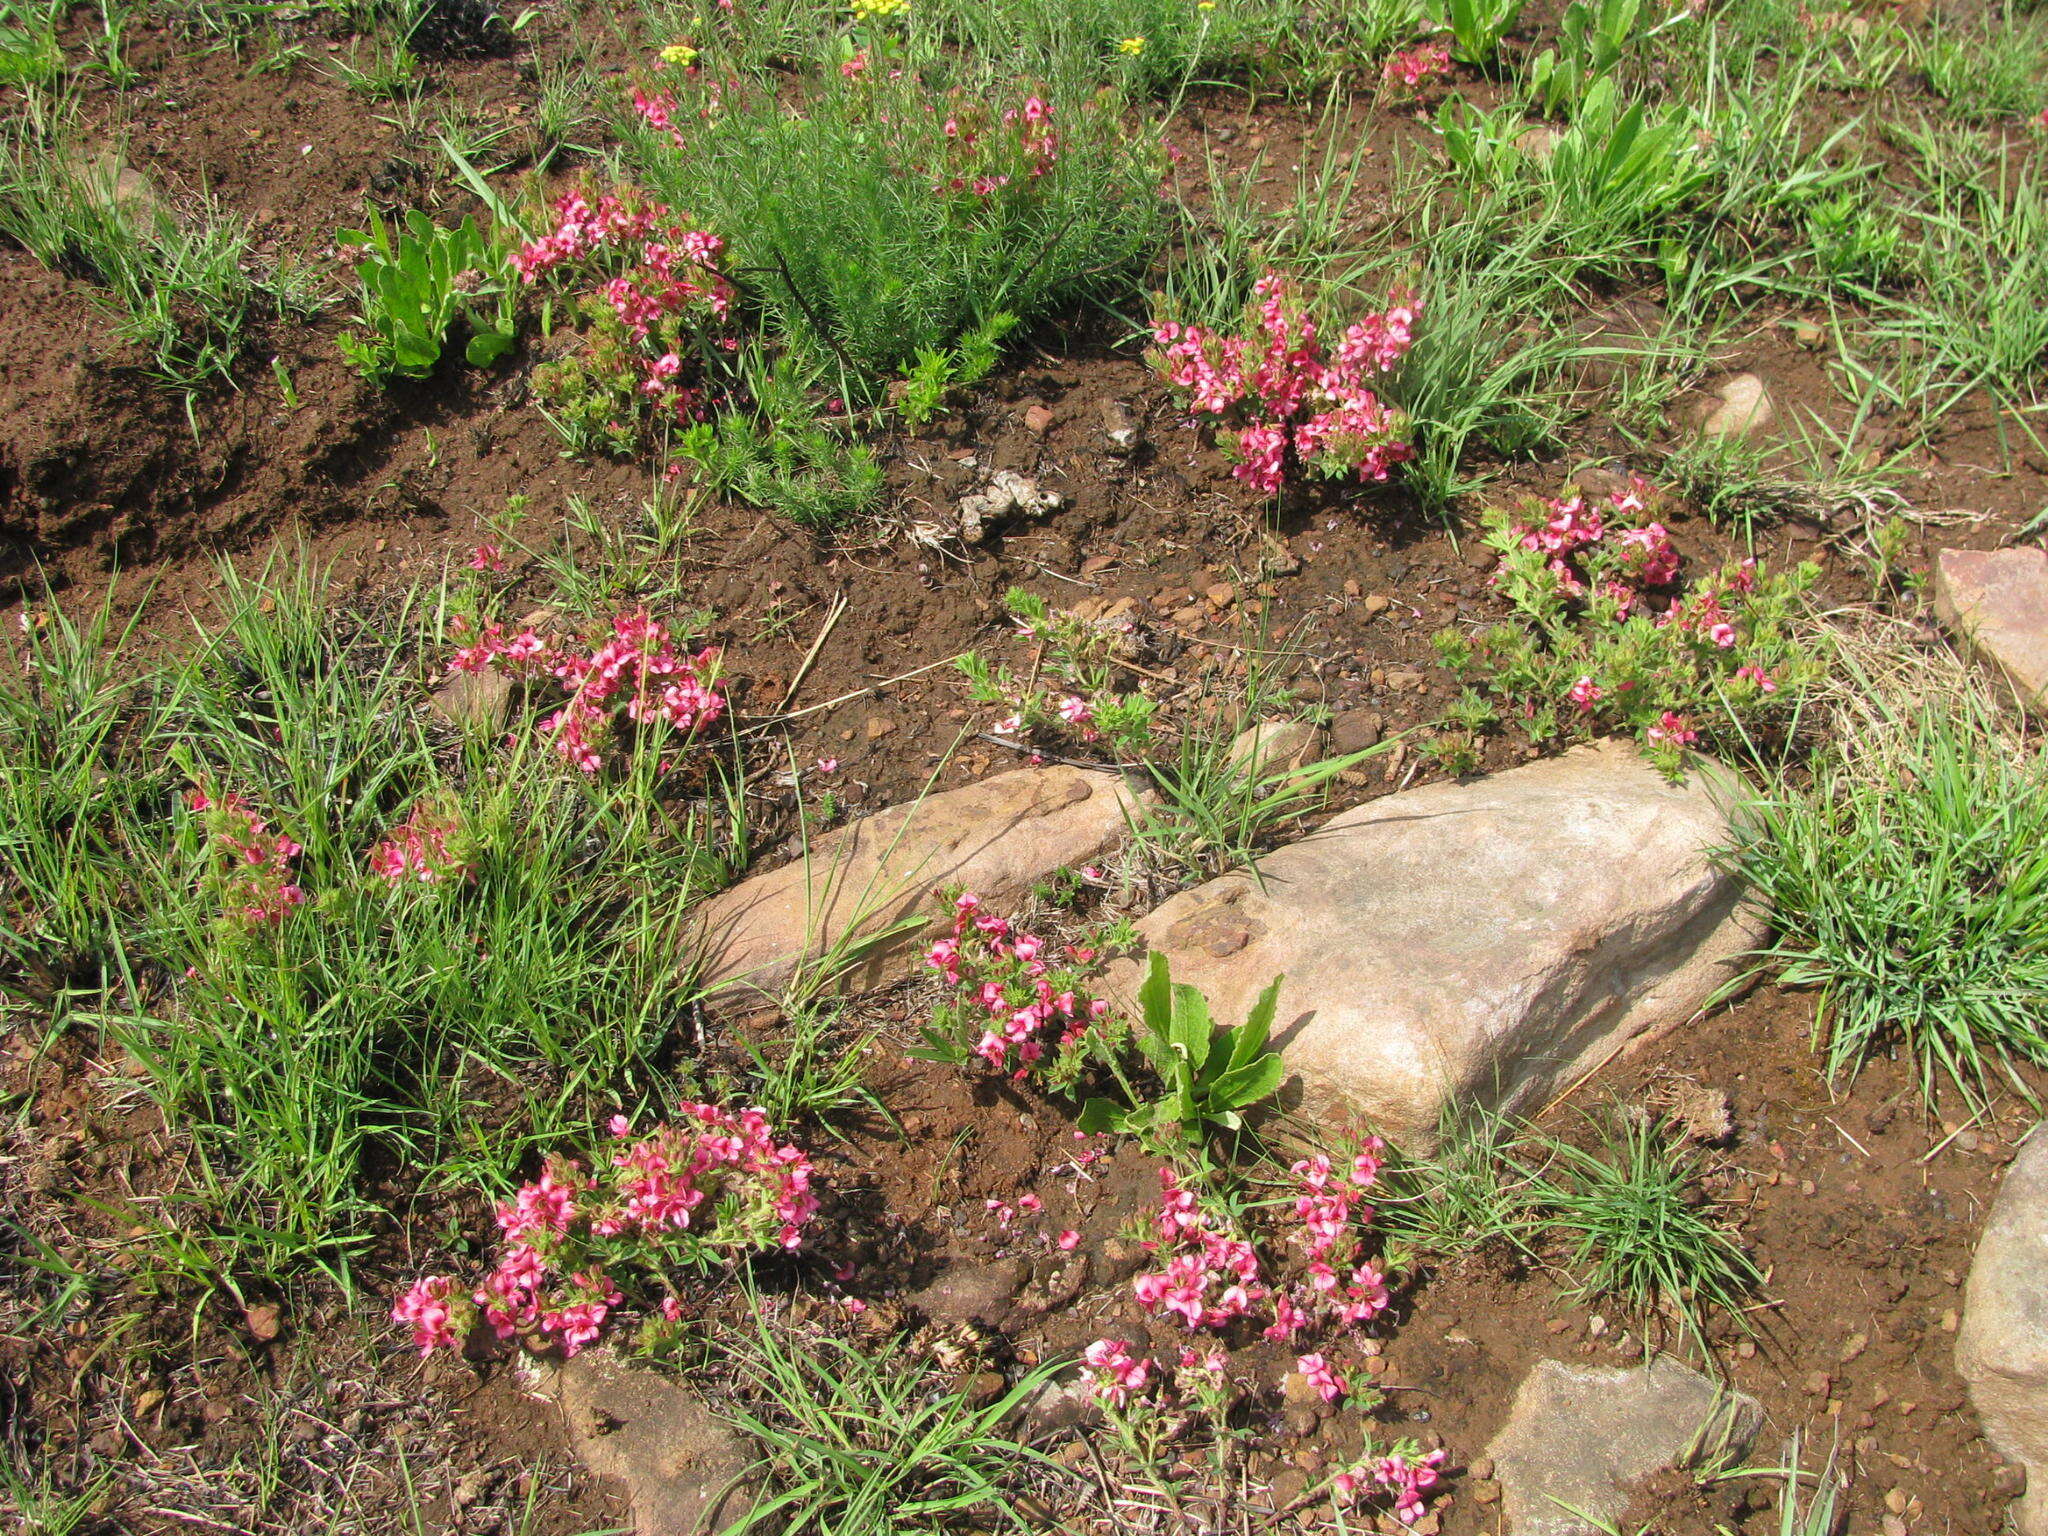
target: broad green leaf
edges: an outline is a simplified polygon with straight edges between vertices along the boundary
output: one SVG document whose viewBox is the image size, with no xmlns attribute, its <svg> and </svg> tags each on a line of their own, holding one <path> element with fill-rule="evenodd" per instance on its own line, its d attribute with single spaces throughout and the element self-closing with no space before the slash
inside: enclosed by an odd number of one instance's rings
<svg viewBox="0 0 2048 1536">
<path fill-rule="evenodd" d="M 1242 1025 L 1232 1032 L 1231 1049 L 1225 1072 L 1233 1072 L 1252 1062 L 1265 1048 L 1276 1012 L 1278 995 L 1284 977 L 1277 976 L 1262 992 Z"/>
<path fill-rule="evenodd" d="M 1262 1101 L 1276 1092 L 1286 1072 L 1282 1059 L 1277 1053 L 1268 1053 L 1246 1066 L 1233 1070 L 1210 1085 L 1209 1100 L 1212 1110 L 1219 1108 L 1243 1108 Z"/>
</svg>

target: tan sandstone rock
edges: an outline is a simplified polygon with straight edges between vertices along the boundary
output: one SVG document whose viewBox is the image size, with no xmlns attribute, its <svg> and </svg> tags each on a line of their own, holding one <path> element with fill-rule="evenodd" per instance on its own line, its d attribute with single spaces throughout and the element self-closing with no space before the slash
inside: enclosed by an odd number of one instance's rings
<svg viewBox="0 0 2048 1536">
<path fill-rule="evenodd" d="M 1351 1106 L 1380 1132 L 1425 1141 L 1446 1103 L 1474 1101 L 1525 1111 L 1626 1045 L 1684 1022 L 1742 971 L 1740 957 L 1763 937 L 1763 916 L 1710 853 L 1731 840 L 1725 809 L 1739 780 L 1704 759 L 1686 785 L 1669 784 L 1628 743 L 1608 742 L 1470 783 L 1442 783 L 1382 798 L 1336 817 L 1317 832 L 1260 860 L 1260 881 L 1241 871 L 1176 896 L 1139 923 L 1142 939 L 1168 955 L 1174 979 L 1202 989 L 1220 1020 L 1240 1021 L 1267 982 L 1284 975 L 1273 1038 L 1315 1114 Z M 1119 992 L 1135 988 L 1138 967 L 1126 961 L 1108 979 Z"/>
<path fill-rule="evenodd" d="M 1956 1343 L 1957 1366 L 1989 1440 L 2005 1455 L 2026 1465 L 2029 1491 L 2011 1510 L 2020 1536 L 2048 1536 L 2048 1132 L 2038 1127 L 2008 1169 L 1991 1209 L 1967 1281 L 1963 1316 Z"/>
<path fill-rule="evenodd" d="M 955 886 L 974 891 L 996 910 L 1013 908 L 1055 870 L 1104 857 L 1121 843 L 1138 800 L 1115 773 L 1058 766 L 1017 770 L 886 810 L 814 839 L 806 856 L 711 897 L 699 910 L 691 953 L 701 961 L 700 979 L 709 988 L 778 997 L 806 965 L 840 973 L 840 984 L 856 989 L 877 986 L 911 971 L 923 931 L 946 918 L 941 892 Z"/>
<path fill-rule="evenodd" d="M 630 1501 L 636 1536 L 713 1536 L 744 1517 L 753 1508 L 752 1446 L 687 1387 L 644 1368 L 629 1367 L 601 1352 L 585 1352 L 553 1372 L 540 1389 L 558 1402 L 575 1453 L 594 1474 L 622 1481 Z"/>
<path fill-rule="evenodd" d="M 1992 551 L 1944 550 L 1937 555 L 1934 588 L 1937 616 L 2009 680 L 2022 699 L 2038 713 L 2048 713 L 2048 552 L 2038 547 L 2023 547 Z"/>
<path fill-rule="evenodd" d="M 1739 1462 L 1762 1423 L 1761 1406 L 1745 1394 L 1726 1394 L 1710 1379 L 1661 1355 L 1644 1368 L 1578 1367 L 1554 1360 L 1540 1361 L 1520 1386 L 1506 1422 L 1486 1451 L 1499 1479 L 1507 1536 L 1591 1536 L 1610 1527 L 1629 1504 L 1631 1485 L 1650 1474 L 1695 1460 Z"/>
</svg>

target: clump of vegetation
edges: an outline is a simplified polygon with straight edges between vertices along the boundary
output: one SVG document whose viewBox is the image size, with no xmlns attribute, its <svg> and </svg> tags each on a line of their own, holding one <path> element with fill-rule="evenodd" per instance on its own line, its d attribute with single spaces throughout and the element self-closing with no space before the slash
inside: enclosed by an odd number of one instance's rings
<svg viewBox="0 0 2048 1536">
<path fill-rule="evenodd" d="M 1781 575 L 1748 558 L 1680 590 L 1681 556 L 1662 522 L 1647 518 L 1655 492 L 1638 478 L 1628 490 L 1611 493 L 1604 508 L 1576 494 L 1527 507 L 1519 517 L 1502 508 L 1489 508 L 1487 543 L 1501 554 L 1493 584 L 1517 609 L 1517 618 L 1472 638 L 1455 629 L 1438 634 L 1438 649 L 1449 664 L 1473 675 L 1479 690 L 1453 708 L 1453 721 L 1470 731 L 1490 726 L 1507 708 L 1536 742 L 1619 729 L 1639 737 L 1655 762 L 1675 773 L 1686 750 L 1703 742 L 1754 749 L 1759 737 L 1782 731 L 1821 665 L 1795 631 L 1800 595 L 1819 573 L 1809 566 Z"/>
<path fill-rule="evenodd" d="M 1930 1099 L 1946 1086 L 1976 1101 L 2003 1079 L 2025 1088 L 2018 1067 L 2048 1061 L 2048 806 L 2040 792 L 2048 749 L 2017 745 L 1995 710 L 1964 681 L 1939 696 L 1902 692 L 1864 671 L 1872 703 L 1845 720 L 1851 732 L 1820 759 L 1811 788 L 1786 788 L 1762 801 L 1741 846 L 1742 873 L 1774 907 L 1778 933 L 1763 957 L 1787 984 L 1818 989 L 1817 1038 L 1832 1074 L 1852 1073 L 1870 1053 L 1895 1047 L 1910 1056 Z"/>
</svg>

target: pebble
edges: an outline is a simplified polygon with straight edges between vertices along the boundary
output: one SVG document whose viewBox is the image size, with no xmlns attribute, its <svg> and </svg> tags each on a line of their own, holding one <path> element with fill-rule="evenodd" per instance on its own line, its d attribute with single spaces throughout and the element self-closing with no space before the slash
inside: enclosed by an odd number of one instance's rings
<svg viewBox="0 0 2048 1536">
<path fill-rule="evenodd" d="M 1909 1496 L 1902 1487 L 1895 1486 L 1886 1492 L 1884 1499 L 1885 1506 L 1894 1515 L 1903 1515 L 1908 1507 Z"/>
<path fill-rule="evenodd" d="M 866 724 L 866 733 L 869 740 L 877 740 L 896 730 L 896 723 L 890 718 L 877 716 L 869 718 Z"/>
<path fill-rule="evenodd" d="M 1365 598 L 1363 605 L 1367 613 L 1376 615 L 1385 611 L 1390 607 L 1390 600 L 1382 594 L 1375 593 Z"/>
</svg>

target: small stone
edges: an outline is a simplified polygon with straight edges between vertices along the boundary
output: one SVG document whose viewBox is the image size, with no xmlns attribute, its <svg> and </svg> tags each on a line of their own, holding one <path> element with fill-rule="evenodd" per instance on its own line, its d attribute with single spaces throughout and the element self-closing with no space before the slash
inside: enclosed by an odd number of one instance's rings
<svg viewBox="0 0 2048 1536">
<path fill-rule="evenodd" d="M 1365 598 L 1362 606 L 1368 614 L 1377 615 L 1386 611 L 1390 606 L 1390 599 L 1381 594 L 1375 593 Z"/>
<path fill-rule="evenodd" d="M 1903 1487 L 1895 1486 L 1884 1494 L 1884 1505 L 1894 1515 L 1903 1515 L 1908 1507 L 1909 1495 Z"/>
<path fill-rule="evenodd" d="M 1206 587 L 1204 595 L 1209 603 L 1218 608 L 1230 607 L 1236 600 L 1236 590 L 1228 584 L 1218 583 Z"/>
<path fill-rule="evenodd" d="M 871 741 L 882 739 L 896 729 L 896 722 L 888 717 L 877 716 L 868 718 L 866 725 L 866 737 Z"/>
<path fill-rule="evenodd" d="M 1363 589 L 1360 583 L 1355 579 L 1346 579 L 1343 584 L 1343 590 L 1346 596 L 1357 597 L 1361 595 Z"/>
<path fill-rule="evenodd" d="M 1024 423 L 1027 430 L 1034 435 L 1042 437 L 1049 431 L 1054 419 L 1053 412 L 1044 405 L 1034 405 L 1027 408 L 1024 413 Z"/>
<path fill-rule="evenodd" d="M 1500 1500 L 1501 1492 L 1498 1484 L 1490 1481 L 1475 1481 L 1468 1487 L 1473 1500 L 1482 1505 L 1490 1505 Z"/>
<path fill-rule="evenodd" d="M 246 1307 L 244 1314 L 245 1325 L 253 1338 L 259 1342 L 267 1343 L 275 1340 L 281 1332 L 281 1306 L 275 1303 L 260 1303 Z"/>
<path fill-rule="evenodd" d="M 1716 391 L 1699 421 L 1699 430 L 1704 436 L 1748 439 L 1761 432 L 1774 418 L 1775 408 L 1764 381 L 1752 372 L 1729 377 Z"/>
<path fill-rule="evenodd" d="M 1816 1371 L 1808 1374 L 1804 1382 L 1804 1390 L 1810 1395 L 1825 1397 L 1830 1390 L 1831 1378 L 1827 1373 Z"/>
<path fill-rule="evenodd" d="M 1881 1530 L 1884 1536 L 1907 1536 L 1908 1528 L 1904 1520 L 1896 1514 L 1888 1512 L 1881 1518 Z"/>
<path fill-rule="evenodd" d="M 1818 349 L 1825 341 L 1825 332 L 1822 326 L 1812 321 L 1802 320 L 1794 323 L 1790 329 L 1794 342 L 1803 348 Z"/>
<path fill-rule="evenodd" d="M 495 735 L 504 729 L 508 717 L 513 686 L 512 680 L 499 672 L 456 673 L 430 695 L 427 707 L 431 713 L 460 728 L 486 735 Z"/>
<path fill-rule="evenodd" d="M 1859 1332 L 1851 1336 L 1844 1344 L 1838 1355 L 1839 1363 L 1846 1364 L 1855 1360 L 1867 1349 L 1869 1341 L 1867 1334 Z"/>
<path fill-rule="evenodd" d="M 1332 719 L 1330 730 L 1331 745 L 1333 752 L 1340 756 L 1368 749 L 1378 744 L 1382 737 L 1385 722 L 1379 713 L 1361 710 L 1342 711 Z"/>
<path fill-rule="evenodd" d="M 2038 713 L 2048 713 L 2048 550 L 2030 546 L 1993 551 L 1943 550 L 1935 557 L 1934 608 L 1941 621 L 2006 678 L 2020 698 Z"/>
</svg>

